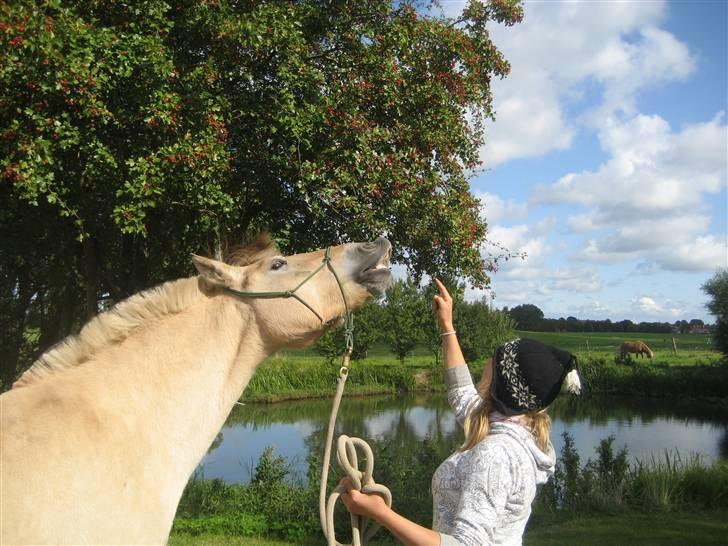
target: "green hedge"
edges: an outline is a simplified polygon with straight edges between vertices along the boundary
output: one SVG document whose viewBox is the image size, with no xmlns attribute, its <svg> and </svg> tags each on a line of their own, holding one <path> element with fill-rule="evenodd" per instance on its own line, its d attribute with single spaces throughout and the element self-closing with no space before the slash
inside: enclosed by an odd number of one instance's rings
<svg viewBox="0 0 728 546">
<path fill-rule="evenodd" d="M 720 365 L 667 366 L 654 365 L 643 360 L 635 360 L 628 364 L 618 364 L 605 358 L 586 358 L 580 365 L 583 377 L 588 388 L 594 392 L 603 393 L 654 396 L 687 396 L 699 398 L 728 398 L 728 366 Z"/>
</svg>

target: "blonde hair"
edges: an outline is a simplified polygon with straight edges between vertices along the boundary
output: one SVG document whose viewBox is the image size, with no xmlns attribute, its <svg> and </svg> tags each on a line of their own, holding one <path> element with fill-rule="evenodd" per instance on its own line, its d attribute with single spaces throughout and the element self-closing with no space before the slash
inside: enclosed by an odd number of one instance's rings
<svg viewBox="0 0 728 546">
<path fill-rule="evenodd" d="M 481 403 L 466 416 L 463 424 L 465 440 L 458 450 L 466 451 L 472 448 L 484 439 L 489 434 L 489 417 L 492 407 L 490 393 L 490 382 L 481 381 L 478 386 Z M 538 447 L 547 454 L 550 441 L 551 419 L 545 409 L 528 412 L 525 416 L 526 420 L 525 426 L 532 434 Z"/>
</svg>

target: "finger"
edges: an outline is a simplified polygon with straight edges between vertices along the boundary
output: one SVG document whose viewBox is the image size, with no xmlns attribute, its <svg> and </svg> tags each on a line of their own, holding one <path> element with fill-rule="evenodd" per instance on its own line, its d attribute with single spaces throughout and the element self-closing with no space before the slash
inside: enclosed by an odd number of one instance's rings
<svg viewBox="0 0 728 546">
<path fill-rule="evenodd" d="M 444 298 L 449 298 L 450 296 L 448 291 L 444 284 L 442 283 L 439 279 L 435 278 L 435 281 L 440 291 L 440 296 Z"/>
<path fill-rule="evenodd" d="M 347 489 L 346 493 L 347 495 L 351 493 L 352 490 L 355 490 L 354 486 L 350 479 L 346 477 L 342 479 L 343 486 L 344 485 Z"/>
<path fill-rule="evenodd" d="M 351 499 L 348 493 L 344 492 L 345 493 L 341 493 L 339 497 L 342 502 L 343 502 L 347 509 L 348 510 L 350 510 L 350 505 Z"/>
</svg>

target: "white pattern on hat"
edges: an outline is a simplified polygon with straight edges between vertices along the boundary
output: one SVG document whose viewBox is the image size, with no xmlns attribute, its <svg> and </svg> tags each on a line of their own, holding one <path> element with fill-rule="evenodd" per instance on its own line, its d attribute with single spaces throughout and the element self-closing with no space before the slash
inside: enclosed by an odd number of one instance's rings
<svg viewBox="0 0 728 546">
<path fill-rule="evenodd" d="M 539 405 L 537 401 L 536 396 L 530 389 L 523 376 L 517 362 L 517 355 L 520 339 L 518 338 L 506 343 L 503 347 L 503 356 L 500 364 L 502 376 L 505 380 L 506 386 L 511 395 L 520 407 L 529 410 L 538 409 Z"/>
</svg>

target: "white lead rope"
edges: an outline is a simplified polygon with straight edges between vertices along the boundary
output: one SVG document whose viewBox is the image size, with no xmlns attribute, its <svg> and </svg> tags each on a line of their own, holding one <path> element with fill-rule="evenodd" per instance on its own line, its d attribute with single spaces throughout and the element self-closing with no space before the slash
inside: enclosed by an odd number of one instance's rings
<svg viewBox="0 0 728 546">
<path fill-rule="evenodd" d="M 342 484 L 337 485 L 329 496 L 328 501 L 325 500 L 333 437 L 338 411 L 348 374 L 351 350 L 346 350 L 340 371 L 328 426 L 323 462 L 319 500 L 320 521 L 328 546 L 365 546 L 381 526 L 368 518 L 351 514 L 352 538 L 352 545 L 345 545 L 336 541 L 334 522 L 334 508 L 339 496 L 347 490 Z M 374 482 L 372 475 L 374 459 L 370 446 L 362 439 L 342 435 L 337 439 L 337 462 L 356 489 L 366 493 L 376 493 L 382 496 L 390 508 L 392 503 L 391 493 L 387 487 Z M 362 449 L 367 464 L 363 473 L 358 469 L 357 447 Z"/>
</svg>

